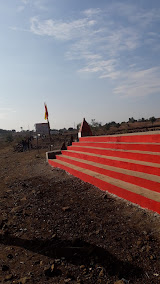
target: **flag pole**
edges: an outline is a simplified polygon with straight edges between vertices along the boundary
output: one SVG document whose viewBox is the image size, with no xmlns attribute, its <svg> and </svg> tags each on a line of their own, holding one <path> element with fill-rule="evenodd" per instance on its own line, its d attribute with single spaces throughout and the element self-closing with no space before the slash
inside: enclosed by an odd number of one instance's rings
<svg viewBox="0 0 160 284">
<path fill-rule="evenodd" d="M 50 146 L 50 151 L 51 149 L 51 139 L 50 128 L 50 124 L 48 119 L 47 117 L 48 128 L 49 134 Z"/>
</svg>

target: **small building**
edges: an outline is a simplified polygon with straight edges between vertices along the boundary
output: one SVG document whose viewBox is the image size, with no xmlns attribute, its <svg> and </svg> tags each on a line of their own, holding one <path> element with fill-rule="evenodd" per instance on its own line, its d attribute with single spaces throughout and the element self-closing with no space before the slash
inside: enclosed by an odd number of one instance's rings
<svg viewBox="0 0 160 284">
<path fill-rule="evenodd" d="M 36 123 L 35 125 L 36 133 L 42 135 L 48 135 L 49 133 L 48 123 Z"/>
<path fill-rule="evenodd" d="M 92 136 L 93 135 L 91 129 L 89 125 L 85 119 L 86 118 L 84 118 L 78 133 L 78 138 L 88 136 Z"/>
</svg>

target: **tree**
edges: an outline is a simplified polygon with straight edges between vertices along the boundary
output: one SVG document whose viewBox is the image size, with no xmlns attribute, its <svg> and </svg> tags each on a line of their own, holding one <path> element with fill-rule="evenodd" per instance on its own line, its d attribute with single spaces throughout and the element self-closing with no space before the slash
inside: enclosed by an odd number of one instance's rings
<svg viewBox="0 0 160 284">
<path fill-rule="evenodd" d="M 138 119 L 138 122 L 144 122 L 146 120 L 142 117 L 141 119 Z"/>
<path fill-rule="evenodd" d="M 134 123 L 136 121 L 132 116 L 130 119 L 129 117 L 129 122 Z"/>
<path fill-rule="evenodd" d="M 81 126 L 81 123 L 78 123 L 77 126 L 77 130 L 79 130 Z"/>
<path fill-rule="evenodd" d="M 101 127 L 102 123 L 100 122 L 95 121 L 95 119 L 91 119 L 91 126 L 94 127 Z"/>
<path fill-rule="evenodd" d="M 152 126 L 153 124 L 156 120 L 157 119 L 153 116 L 154 117 L 150 117 L 149 120 L 152 122 Z"/>
</svg>

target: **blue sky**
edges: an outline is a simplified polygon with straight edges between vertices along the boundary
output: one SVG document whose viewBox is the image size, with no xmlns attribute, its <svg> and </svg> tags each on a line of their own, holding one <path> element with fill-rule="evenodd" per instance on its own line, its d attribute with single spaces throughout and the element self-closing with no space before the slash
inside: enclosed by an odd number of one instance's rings
<svg viewBox="0 0 160 284">
<path fill-rule="evenodd" d="M 160 4 L 159 0 L 118 1 L 110 0 L 27 0 L 1 0 L 0 6 L 0 128 L 7 129 L 33 129 L 35 123 L 44 122 L 44 102 L 47 103 L 51 128 L 72 127 L 83 120 L 84 116 L 89 123 L 93 119 L 103 124 L 113 120 L 117 122 L 126 121 L 132 116 L 137 119 L 143 117 L 147 118 L 151 116 L 160 117 Z"/>
</svg>

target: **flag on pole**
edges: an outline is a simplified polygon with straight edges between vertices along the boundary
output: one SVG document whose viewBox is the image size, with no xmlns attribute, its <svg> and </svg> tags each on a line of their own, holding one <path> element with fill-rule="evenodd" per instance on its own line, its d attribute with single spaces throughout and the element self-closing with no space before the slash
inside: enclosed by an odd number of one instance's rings
<svg viewBox="0 0 160 284">
<path fill-rule="evenodd" d="M 45 107 L 45 120 L 48 120 L 48 111 L 46 103 L 45 105 L 44 103 Z"/>
</svg>

